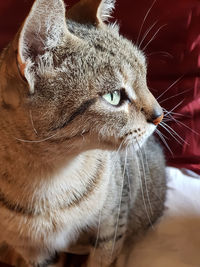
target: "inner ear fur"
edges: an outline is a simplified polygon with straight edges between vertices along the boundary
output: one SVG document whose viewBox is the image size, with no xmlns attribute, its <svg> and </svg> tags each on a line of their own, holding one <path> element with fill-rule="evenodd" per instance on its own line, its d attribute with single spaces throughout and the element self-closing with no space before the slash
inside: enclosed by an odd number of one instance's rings
<svg viewBox="0 0 200 267">
<path fill-rule="evenodd" d="M 105 24 L 103 23 L 110 17 L 112 12 L 114 8 L 115 0 L 82 0 L 79 2 L 70 9 L 67 13 L 67 18 L 82 24 L 92 24 L 96 26 L 100 26 Z"/>
<path fill-rule="evenodd" d="M 3 60 L 0 69 L 0 77 L 1 81 L 0 88 L 1 86 L 2 100 L 5 108 L 17 109 L 16 108 L 20 106 L 21 98 L 21 92 L 26 92 L 27 87 L 27 83 L 22 79 L 21 74 L 19 70 L 19 66 L 17 58 L 17 52 L 18 34 L 17 34 L 14 39 L 3 53 Z"/>
<path fill-rule="evenodd" d="M 54 49 L 62 45 L 65 39 L 69 38 L 73 39 L 72 34 L 67 30 L 65 11 L 65 6 L 63 0 L 35 0 L 31 10 L 24 23 L 22 27 L 19 35 L 18 46 L 18 52 L 17 59 L 20 72 L 23 77 L 28 81 L 31 93 L 35 92 L 34 91 L 34 73 L 31 68 L 36 64 L 38 56 L 43 56 L 47 51 L 50 52 Z"/>
</svg>

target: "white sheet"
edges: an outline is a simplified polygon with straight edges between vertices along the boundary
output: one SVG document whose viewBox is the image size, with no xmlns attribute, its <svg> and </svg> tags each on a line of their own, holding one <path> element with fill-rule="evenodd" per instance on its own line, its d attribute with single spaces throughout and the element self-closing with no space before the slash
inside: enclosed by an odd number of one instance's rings
<svg viewBox="0 0 200 267">
<path fill-rule="evenodd" d="M 134 247 L 130 249 L 129 258 L 127 255 L 123 255 L 118 263 L 118 267 L 200 267 L 200 176 L 199 176 L 192 172 L 187 170 L 181 170 L 169 167 L 166 169 L 168 180 L 168 187 L 166 203 L 166 209 L 163 217 L 154 230 L 150 230 L 141 242 L 140 242 Z"/>
</svg>

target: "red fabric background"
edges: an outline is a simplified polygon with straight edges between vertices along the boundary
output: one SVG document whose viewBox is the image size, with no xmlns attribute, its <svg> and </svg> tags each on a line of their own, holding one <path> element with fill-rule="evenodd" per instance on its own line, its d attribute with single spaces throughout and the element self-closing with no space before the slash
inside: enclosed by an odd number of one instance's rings
<svg viewBox="0 0 200 267">
<path fill-rule="evenodd" d="M 140 48 L 144 48 L 160 27 L 162 27 L 153 41 L 149 44 L 145 50 L 148 60 L 148 82 L 153 94 L 157 97 L 162 106 L 168 110 L 181 114 L 181 116 L 176 115 L 175 118 L 179 120 L 179 123 L 171 122 L 167 122 L 169 126 L 173 128 L 181 138 L 174 136 L 180 141 L 178 142 L 163 129 L 162 132 L 166 135 L 168 144 L 173 153 L 173 157 L 166 148 L 168 164 L 177 167 L 185 167 L 195 171 L 200 174 L 200 137 L 198 133 L 200 133 L 200 0 L 157 0 L 153 6 L 145 22 L 139 39 L 141 40 L 147 30 L 157 21 L 156 25 L 151 30 Z M 121 33 L 136 42 L 144 18 L 153 2 L 153 0 L 117 0 L 115 14 L 114 14 L 121 26 Z M 0 2 L 0 49 L 2 49 L 12 38 L 20 26 L 28 12 L 34 0 L 7 0 Z M 77 0 L 70 0 L 66 2 L 68 8 Z M 160 131 L 163 128 L 159 126 Z"/>
</svg>

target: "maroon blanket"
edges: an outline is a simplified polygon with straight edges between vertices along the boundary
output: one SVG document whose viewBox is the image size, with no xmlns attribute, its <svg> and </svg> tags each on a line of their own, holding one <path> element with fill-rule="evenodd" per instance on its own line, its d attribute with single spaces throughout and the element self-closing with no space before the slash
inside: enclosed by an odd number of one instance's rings
<svg viewBox="0 0 200 267">
<path fill-rule="evenodd" d="M 115 15 L 121 25 L 121 32 L 135 43 L 141 44 L 148 58 L 149 65 L 148 70 L 148 80 L 149 86 L 155 96 L 157 96 L 159 101 L 164 108 L 172 113 L 167 114 L 165 129 L 159 128 L 166 137 L 169 148 L 165 147 L 168 164 L 178 167 L 185 167 L 195 171 L 200 174 L 200 69 L 200 0 L 158 0 L 153 5 L 153 0 L 117 0 Z M 21 0 L 7 0 L 0 2 L 0 49 L 6 45 L 13 36 L 23 21 L 33 1 Z M 66 0 L 67 8 L 73 3 L 78 2 L 75 0 Z M 167 121 L 169 116 L 173 116 L 172 121 Z M 148 15 L 145 21 L 143 20 L 148 13 Z"/>
</svg>

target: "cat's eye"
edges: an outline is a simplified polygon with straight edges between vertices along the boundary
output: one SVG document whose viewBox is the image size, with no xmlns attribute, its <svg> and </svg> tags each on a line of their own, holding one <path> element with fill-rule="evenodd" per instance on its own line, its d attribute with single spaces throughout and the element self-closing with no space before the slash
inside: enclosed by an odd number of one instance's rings
<svg viewBox="0 0 200 267">
<path fill-rule="evenodd" d="M 114 106 L 115 106 L 119 105 L 121 98 L 121 94 L 119 90 L 115 90 L 114 92 L 111 92 L 102 96 L 107 102 Z"/>
</svg>

